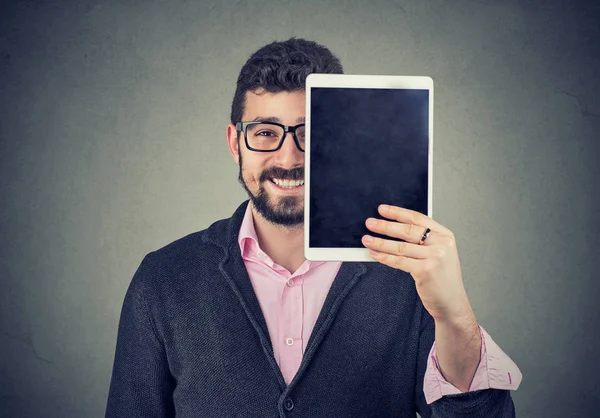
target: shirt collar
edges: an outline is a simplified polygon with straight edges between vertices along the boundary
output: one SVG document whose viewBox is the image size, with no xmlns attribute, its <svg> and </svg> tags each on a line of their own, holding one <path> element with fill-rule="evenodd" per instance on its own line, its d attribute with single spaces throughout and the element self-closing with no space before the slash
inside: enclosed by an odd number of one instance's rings
<svg viewBox="0 0 600 418">
<path fill-rule="evenodd" d="M 253 221 L 252 204 L 253 203 L 249 202 L 246 209 L 239 232 L 238 241 L 242 257 L 243 258 L 256 258 L 261 251 Z M 324 261 L 309 261 L 308 262 L 308 269 L 311 269 L 327 262 Z"/>
<path fill-rule="evenodd" d="M 251 207 L 251 202 L 249 202 L 246 209 L 241 225 L 238 237 L 238 241 L 240 248 L 242 256 L 246 256 L 248 251 L 249 251 L 253 241 L 255 248 L 259 248 L 257 235 L 254 227 L 253 218 Z"/>
</svg>

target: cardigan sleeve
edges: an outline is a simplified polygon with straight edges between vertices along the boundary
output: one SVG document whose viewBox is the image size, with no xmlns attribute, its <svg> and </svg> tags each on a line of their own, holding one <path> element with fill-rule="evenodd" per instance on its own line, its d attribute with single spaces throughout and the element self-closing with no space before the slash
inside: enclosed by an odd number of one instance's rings
<svg viewBox="0 0 600 418">
<path fill-rule="evenodd" d="M 175 417 L 175 412 L 172 397 L 175 383 L 170 373 L 163 344 L 158 337 L 146 302 L 142 293 L 145 278 L 151 273 L 147 263 L 147 255 L 134 275 L 124 298 L 119 324 L 115 355 L 105 418 L 160 418 Z"/>
<path fill-rule="evenodd" d="M 424 378 L 427 368 L 428 360 L 435 338 L 435 324 L 434 320 L 424 307 L 420 304 L 422 310 L 417 370 L 417 386 L 415 390 L 415 401 L 419 415 L 424 418 L 515 418 L 515 408 L 509 390 L 491 389 L 478 390 L 457 394 L 445 395 L 430 404 L 426 402 L 424 390 Z"/>
</svg>

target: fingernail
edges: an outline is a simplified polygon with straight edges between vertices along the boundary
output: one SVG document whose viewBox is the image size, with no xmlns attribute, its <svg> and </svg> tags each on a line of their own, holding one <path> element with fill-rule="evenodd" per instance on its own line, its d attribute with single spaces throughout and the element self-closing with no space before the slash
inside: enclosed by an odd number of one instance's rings
<svg viewBox="0 0 600 418">
<path fill-rule="evenodd" d="M 364 237 L 364 241 L 367 243 L 371 243 L 373 240 L 373 238 L 372 237 L 367 235 L 367 236 Z"/>
<path fill-rule="evenodd" d="M 388 211 L 389 210 L 389 206 L 387 205 L 380 205 L 380 210 L 384 212 Z"/>
</svg>

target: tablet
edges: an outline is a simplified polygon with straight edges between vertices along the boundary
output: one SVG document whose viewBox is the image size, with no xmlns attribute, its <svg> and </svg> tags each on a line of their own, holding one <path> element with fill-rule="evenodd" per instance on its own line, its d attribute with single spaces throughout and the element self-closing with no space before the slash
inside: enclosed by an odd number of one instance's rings
<svg viewBox="0 0 600 418">
<path fill-rule="evenodd" d="M 361 242 L 363 235 L 368 234 L 388 239 L 403 240 L 374 233 L 366 229 L 365 220 L 370 217 L 385 219 L 378 212 L 378 205 L 387 204 L 403 207 L 432 216 L 432 150 L 433 128 L 433 79 L 420 76 L 390 76 L 311 74 L 306 78 L 306 112 L 304 226 L 305 230 L 304 249 L 306 259 L 316 261 L 346 261 L 369 262 L 375 261 Z"/>
</svg>

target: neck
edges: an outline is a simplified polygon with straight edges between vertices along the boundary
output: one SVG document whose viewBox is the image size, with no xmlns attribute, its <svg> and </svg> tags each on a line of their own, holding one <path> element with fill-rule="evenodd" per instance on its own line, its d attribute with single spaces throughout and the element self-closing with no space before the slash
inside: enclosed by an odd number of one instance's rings
<svg viewBox="0 0 600 418">
<path fill-rule="evenodd" d="M 259 243 L 260 248 L 276 263 L 285 268 L 292 273 L 305 261 L 304 252 L 304 224 L 293 227 L 287 227 L 273 224 L 264 219 L 252 206 L 251 208 L 253 216 L 254 226 Z"/>
</svg>

